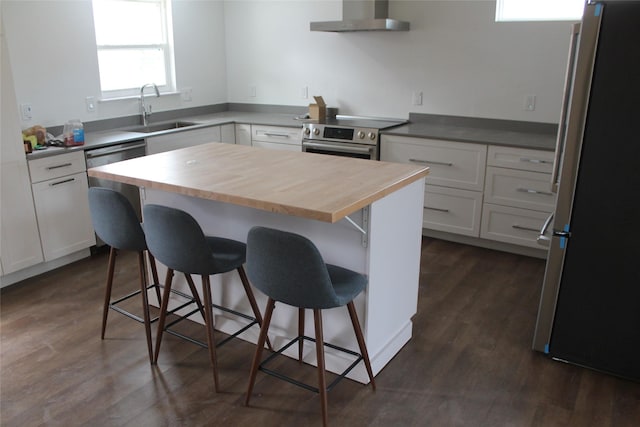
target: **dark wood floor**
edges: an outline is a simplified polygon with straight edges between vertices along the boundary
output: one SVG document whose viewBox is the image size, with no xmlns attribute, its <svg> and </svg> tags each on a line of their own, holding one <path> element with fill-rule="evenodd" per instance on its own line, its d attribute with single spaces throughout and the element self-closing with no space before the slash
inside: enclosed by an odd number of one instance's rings
<svg viewBox="0 0 640 427">
<path fill-rule="evenodd" d="M 414 337 L 376 378 L 378 390 L 345 380 L 329 393 L 329 416 L 333 426 L 640 426 L 640 385 L 552 360 L 530 349 L 544 265 L 540 260 L 429 239 L 424 241 L 418 313 L 414 320 Z M 100 341 L 101 300 L 107 259 L 104 253 L 2 290 L 1 299 L 1 426 L 63 425 L 201 426 L 304 426 L 321 424 L 318 396 L 259 373 L 251 408 L 242 406 L 253 346 L 235 339 L 218 350 L 221 393 L 215 394 L 206 350 L 166 335 L 157 368 L 149 365 L 142 326 L 111 311 L 106 340 Z M 136 282 L 135 257 L 124 256 L 115 280 Z M 304 375 L 313 382 L 315 370 L 303 366 Z M 190 325 L 198 333 L 200 325 Z"/>
</svg>

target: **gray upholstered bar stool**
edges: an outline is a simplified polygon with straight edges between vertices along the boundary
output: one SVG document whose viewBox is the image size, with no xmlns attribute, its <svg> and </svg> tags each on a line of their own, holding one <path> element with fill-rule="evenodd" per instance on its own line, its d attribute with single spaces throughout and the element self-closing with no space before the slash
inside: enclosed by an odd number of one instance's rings
<svg viewBox="0 0 640 427">
<path fill-rule="evenodd" d="M 362 360 L 365 365 L 372 386 L 375 391 L 375 383 L 363 335 L 359 324 L 353 299 L 364 290 L 367 280 L 365 276 L 347 269 L 325 263 L 316 246 L 308 239 L 297 234 L 263 227 L 253 227 L 248 234 L 247 245 L 247 273 L 253 285 L 269 297 L 251 369 L 245 404 L 249 404 L 258 369 L 268 374 L 315 392 L 319 392 L 324 426 L 328 423 L 327 392 Z M 293 344 L 298 343 L 298 358 L 302 362 L 302 349 L 304 340 L 315 342 L 318 370 L 318 387 L 316 388 L 298 381 L 281 373 L 266 368 L 266 364 Z M 261 357 L 276 301 L 298 308 L 298 336 L 260 363 Z M 343 306 L 347 306 L 361 354 L 330 344 L 323 341 L 322 317 L 321 310 Z M 355 356 L 355 361 L 327 387 L 324 359 L 324 345 Z M 315 325 L 315 339 L 304 335 L 304 309 L 313 309 Z"/>
<path fill-rule="evenodd" d="M 207 333 L 207 346 L 213 370 L 215 390 L 219 389 L 218 382 L 217 365 L 212 306 L 250 320 L 250 322 L 218 345 L 240 334 L 253 325 L 262 323 L 262 318 L 243 267 L 246 257 L 246 244 L 237 241 L 218 237 L 206 236 L 197 222 L 190 214 L 178 209 L 159 205 L 149 204 L 144 207 L 143 213 L 145 229 L 149 250 L 156 258 L 170 269 L 186 274 L 193 293 L 194 291 L 190 275 L 196 274 L 201 276 L 204 301 L 202 305 Z M 213 304 L 210 281 L 210 275 L 228 272 L 237 270 L 253 312 L 254 318 L 225 307 Z M 171 275 L 167 275 L 160 313 L 154 358 L 154 364 L 157 360 L 165 326 L 168 304 L 168 295 L 171 289 Z"/>
<path fill-rule="evenodd" d="M 155 261 L 152 255 L 148 254 L 152 273 L 153 283 L 148 284 L 145 256 L 147 249 L 144 232 L 133 207 L 125 196 L 118 192 L 111 189 L 98 187 L 90 187 L 88 191 L 89 204 L 93 225 L 96 233 L 110 248 L 105 296 L 104 300 L 101 339 L 104 339 L 109 309 L 116 311 L 128 317 L 144 324 L 150 361 L 153 362 L 152 341 L 150 325 L 155 319 L 150 318 L 147 290 L 154 287 L 160 305 L 160 293 Z M 111 297 L 116 260 L 118 251 L 136 251 L 138 255 L 140 286 L 138 290 L 112 301 Z M 143 314 L 142 318 L 117 305 L 139 294 L 141 295 Z"/>
</svg>

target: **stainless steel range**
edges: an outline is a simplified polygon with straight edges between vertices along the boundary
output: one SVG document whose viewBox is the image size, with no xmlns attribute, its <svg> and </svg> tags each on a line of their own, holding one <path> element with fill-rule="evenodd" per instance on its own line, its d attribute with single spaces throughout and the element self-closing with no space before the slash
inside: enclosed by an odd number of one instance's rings
<svg viewBox="0 0 640 427">
<path fill-rule="evenodd" d="M 302 147 L 304 152 L 316 153 L 375 160 L 379 160 L 379 150 L 380 131 L 386 129 L 403 124 L 406 121 L 383 119 L 379 119 L 351 116 L 338 116 L 330 118 L 320 122 L 314 120 L 303 124 Z"/>
</svg>

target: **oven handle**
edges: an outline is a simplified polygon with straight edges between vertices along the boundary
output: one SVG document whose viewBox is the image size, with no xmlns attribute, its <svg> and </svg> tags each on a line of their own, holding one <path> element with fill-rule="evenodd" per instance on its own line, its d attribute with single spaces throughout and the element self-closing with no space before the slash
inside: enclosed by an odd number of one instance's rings
<svg viewBox="0 0 640 427">
<path fill-rule="evenodd" d="M 374 147 L 365 147 L 367 148 L 350 146 L 346 147 L 342 145 L 329 144 L 323 143 L 319 143 L 307 142 L 303 142 L 303 147 L 309 147 L 323 149 L 329 149 L 342 152 L 349 152 L 356 153 L 369 154 L 373 151 Z"/>
</svg>

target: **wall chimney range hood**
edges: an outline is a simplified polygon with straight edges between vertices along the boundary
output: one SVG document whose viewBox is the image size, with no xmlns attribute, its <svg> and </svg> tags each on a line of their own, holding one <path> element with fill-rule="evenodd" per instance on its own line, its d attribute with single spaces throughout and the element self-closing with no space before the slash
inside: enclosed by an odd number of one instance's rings
<svg viewBox="0 0 640 427">
<path fill-rule="evenodd" d="M 337 32 L 378 31 L 409 31 L 409 22 L 401 21 L 388 18 L 388 0 L 343 0 L 343 19 L 339 21 L 310 22 L 310 31 Z"/>
</svg>

